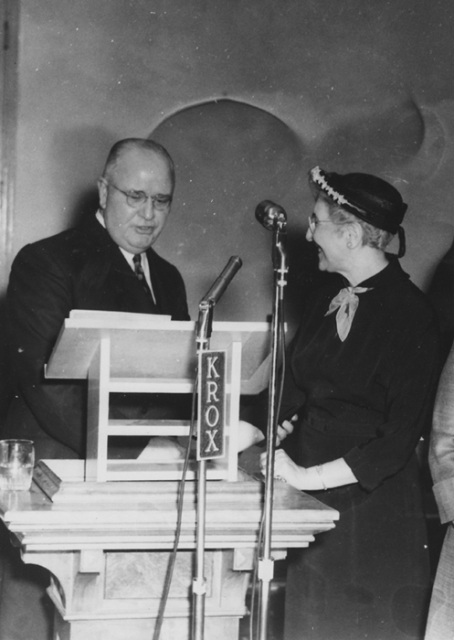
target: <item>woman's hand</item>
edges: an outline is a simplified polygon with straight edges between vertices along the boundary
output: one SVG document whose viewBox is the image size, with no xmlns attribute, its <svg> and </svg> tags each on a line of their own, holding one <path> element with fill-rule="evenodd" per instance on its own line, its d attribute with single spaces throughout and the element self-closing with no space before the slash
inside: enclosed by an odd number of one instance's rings
<svg viewBox="0 0 454 640">
<path fill-rule="evenodd" d="M 331 488 L 359 482 L 343 458 L 341 458 L 319 465 L 306 468 L 298 466 L 283 450 L 279 449 L 275 452 L 274 471 L 274 478 L 279 479 L 298 489 L 303 490 L 312 491 Z M 261 453 L 261 470 L 265 476 L 267 461 L 267 452 Z"/>
<path fill-rule="evenodd" d="M 307 489 L 307 490 L 317 488 L 312 486 L 310 481 L 307 477 L 307 471 L 305 468 L 298 466 L 283 450 L 279 449 L 275 452 L 274 471 L 274 477 L 281 480 L 298 489 L 302 490 Z M 267 459 L 267 454 L 266 452 L 261 455 L 261 463 L 262 473 L 265 474 Z"/>
</svg>

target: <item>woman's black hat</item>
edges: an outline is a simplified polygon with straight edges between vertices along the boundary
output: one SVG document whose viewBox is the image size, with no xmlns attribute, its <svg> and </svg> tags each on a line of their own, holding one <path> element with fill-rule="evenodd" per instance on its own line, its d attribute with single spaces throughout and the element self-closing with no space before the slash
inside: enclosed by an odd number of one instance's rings
<svg viewBox="0 0 454 640">
<path fill-rule="evenodd" d="M 351 173 L 343 175 L 332 172 L 326 172 L 317 166 L 309 172 L 310 181 L 316 189 L 323 192 L 332 200 L 343 208 L 369 224 L 393 234 L 399 233 L 401 248 L 398 255 L 403 255 L 402 249 L 405 245 L 405 236 L 401 226 L 407 207 L 397 189 L 384 180 L 373 175 L 360 173 Z"/>
</svg>

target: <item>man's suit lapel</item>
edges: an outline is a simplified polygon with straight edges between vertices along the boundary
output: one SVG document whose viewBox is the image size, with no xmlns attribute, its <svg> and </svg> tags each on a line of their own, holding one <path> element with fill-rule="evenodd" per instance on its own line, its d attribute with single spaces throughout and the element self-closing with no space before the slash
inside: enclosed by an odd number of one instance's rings
<svg viewBox="0 0 454 640">
<path fill-rule="evenodd" d="M 158 256 L 152 248 L 151 248 L 146 251 L 152 283 L 158 309 L 160 314 L 169 315 L 173 315 L 173 308 L 172 303 L 175 293 L 165 271 L 161 270 L 161 263 Z"/>
<path fill-rule="evenodd" d="M 86 281 L 87 287 L 93 290 L 93 295 L 99 295 L 101 299 L 111 300 L 113 308 L 120 311 L 140 313 L 156 313 L 153 303 L 144 291 L 140 283 L 118 247 L 101 224 L 94 218 L 87 222 L 87 227 L 84 236 L 86 252 L 82 279 Z"/>
</svg>

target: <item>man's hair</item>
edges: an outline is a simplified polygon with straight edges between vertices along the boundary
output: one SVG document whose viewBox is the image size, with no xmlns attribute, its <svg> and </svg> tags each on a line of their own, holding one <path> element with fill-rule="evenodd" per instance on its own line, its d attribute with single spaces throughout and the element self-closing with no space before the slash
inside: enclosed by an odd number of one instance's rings
<svg viewBox="0 0 454 640">
<path fill-rule="evenodd" d="M 119 141 L 113 145 L 109 152 L 104 169 L 103 174 L 104 177 L 108 177 L 115 169 L 118 162 L 124 154 L 126 152 L 131 149 L 138 149 L 155 153 L 165 160 L 168 166 L 171 177 L 173 188 L 175 185 L 175 172 L 174 163 L 168 151 L 160 144 L 150 139 L 132 138 L 128 138 Z"/>
<path fill-rule="evenodd" d="M 357 222 L 363 229 L 362 245 L 367 246 L 384 251 L 395 235 L 376 227 L 366 222 L 344 209 L 319 190 L 318 198 L 322 200 L 327 204 L 331 220 L 338 224 L 345 224 L 349 222 Z"/>
</svg>

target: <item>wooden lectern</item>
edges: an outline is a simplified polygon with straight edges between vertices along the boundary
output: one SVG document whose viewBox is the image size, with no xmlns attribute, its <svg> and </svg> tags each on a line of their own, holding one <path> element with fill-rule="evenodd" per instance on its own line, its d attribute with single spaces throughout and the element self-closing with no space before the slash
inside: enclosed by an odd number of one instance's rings
<svg viewBox="0 0 454 640">
<path fill-rule="evenodd" d="M 189 421 L 137 420 L 122 421 L 109 419 L 109 397 L 111 393 L 129 393 L 192 394 L 195 381 L 197 360 L 194 322 L 172 321 L 166 317 L 143 314 L 79 311 L 73 311 L 65 322 L 46 369 L 46 378 L 88 378 L 88 417 L 85 480 L 101 482 L 108 481 L 171 480 L 181 478 L 183 462 L 151 463 L 134 460 L 108 460 L 108 440 L 110 436 L 187 436 L 189 432 Z M 208 479 L 237 480 L 237 442 L 240 394 L 256 394 L 267 385 L 267 357 L 270 346 L 270 326 L 266 323 L 214 322 L 210 349 L 226 351 L 227 357 L 227 454 L 225 459 L 208 467 Z M 195 479 L 195 467 L 193 462 L 186 478 Z"/>
</svg>

